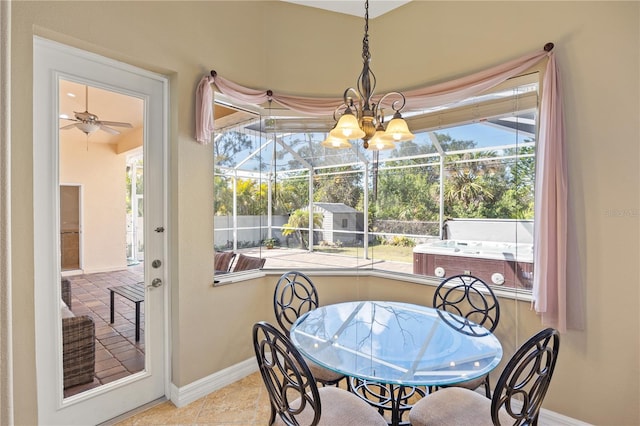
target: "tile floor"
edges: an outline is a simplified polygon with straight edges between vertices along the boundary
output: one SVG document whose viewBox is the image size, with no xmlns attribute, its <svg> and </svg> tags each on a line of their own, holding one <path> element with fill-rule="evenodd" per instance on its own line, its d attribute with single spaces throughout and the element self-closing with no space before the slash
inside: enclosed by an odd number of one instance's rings
<svg viewBox="0 0 640 426">
<path fill-rule="evenodd" d="M 114 422 L 109 422 L 104 425 L 113 426 L 138 426 L 161 425 L 200 426 L 266 426 L 270 413 L 269 397 L 259 372 L 256 372 L 236 382 L 197 400 L 184 407 L 178 408 L 169 401 L 163 402 L 146 410 Z M 541 426 L 550 426 L 558 423 L 546 418 L 543 411 L 538 423 Z M 339 387 L 346 388 L 346 381 L 342 381 Z M 413 404 L 418 400 L 412 399 Z M 384 418 L 389 421 L 388 415 Z"/>
<path fill-rule="evenodd" d="M 259 372 L 256 372 L 219 390 L 205 396 L 184 407 L 178 408 L 169 401 L 165 401 L 157 405 L 145 410 L 120 420 L 108 423 L 109 426 L 136 426 L 159 425 L 203 426 L 266 426 L 270 415 L 270 406 L 268 393 Z M 348 389 L 348 382 L 344 379 L 338 386 L 344 389 Z M 390 421 L 389 413 L 385 412 L 385 420 Z M 418 398 L 412 398 L 410 403 L 415 403 Z M 403 420 L 407 421 L 408 413 L 403 416 Z"/>
<path fill-rule="evenodd" d="M 259 372 L 256 372 L 236 382 L 180 408 L 175 407 L 170 401 L 166 401 L 147 410 L 115 423 L 118 426 L 165 425 L 176 425 L 243 426 L 266 425 L 270 414 L 269 397 Z"/>
<path fill-rule="evenodd" d="M 141 325 L 140 342 L 135 341 L 135 304 L 116 294 L 114 301 L 114 323 L 110 325 L 110 294 L 109 287 L 136 283 L 143 280 L 143 264 L 139 263 L 122 271 L 67 276 L 71 283 L 72 304 L 71 308 L 75 315 L 89 315 L 94 319 L 96 334 L 96 347 L 95 376 L 93 382 L 72 387 L 65 390 L 65 397 L 111 382 L 144 369 L 144 303 L 141 303 Z"/>
</svg>

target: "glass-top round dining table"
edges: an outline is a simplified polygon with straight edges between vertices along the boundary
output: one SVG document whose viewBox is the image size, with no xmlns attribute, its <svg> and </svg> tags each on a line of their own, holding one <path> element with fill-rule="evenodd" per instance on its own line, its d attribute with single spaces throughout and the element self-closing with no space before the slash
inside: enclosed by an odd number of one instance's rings
<svg viewBox="0 0 640 426">
<path fill-rule="evenodd" d="M 502 348 L 498 339 L 485 328 L 457 315 L 425 306 L 396 302 L 374 301 L 355 301 L 322 306 L 303 315 L 292 325 L 290 332 L 290 339 L 303 355 L 321 366 L 353 378 L 395 386 L 422 386 L 449 385 L 483 376 L 493 370 L 502 359 Z"/>
</svg>

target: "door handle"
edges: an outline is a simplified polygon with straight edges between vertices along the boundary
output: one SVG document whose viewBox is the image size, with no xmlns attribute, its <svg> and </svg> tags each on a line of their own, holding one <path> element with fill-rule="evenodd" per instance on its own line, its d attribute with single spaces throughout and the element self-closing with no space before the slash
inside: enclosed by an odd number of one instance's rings
<svg viewBox="0 0 640 426">
<path fill-rule="evenodd" d="M 153 279 L 150 286 L 149 287 L 157 288 L 163 285 L 161 278 L 156 278 L 154 279 Z"/>
</svg>

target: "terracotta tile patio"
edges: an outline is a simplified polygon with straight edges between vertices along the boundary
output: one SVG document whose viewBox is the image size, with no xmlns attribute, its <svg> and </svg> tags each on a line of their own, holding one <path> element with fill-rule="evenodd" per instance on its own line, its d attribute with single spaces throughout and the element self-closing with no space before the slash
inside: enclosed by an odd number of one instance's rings
<svg viewBox="0 0 640 426">
<path fill-rule="evenodd" d="M 70 276 L 67 277 L 71 283 L 72 303 L 72 310 L 75 315 L 89 315 L 94 319 L 96 334 L 96 347 L 95 376 L 93 382 L 72 387 L 65 390 L 65 397 L 114 381 L 140 371 L 144 369 L 144 303 L 141 303 L 141 310 L 140 319 L 141 323 L 140 342 L 135 342 L 135 307 L 134 303 L 122 297 L 115 295 L 114 318 L 114 323 L 110 324 L 110 287 L 137 283 L 143 281 L 143 265 L 142 263 L 120 271 Z"/>
<path fill-rule="evenodd" d="M 93 318 L 96 328 L 96 370 L 93 382 L 65 389 L 65 398 L 116 380 L 144 370 L 144 303 L 141 303 L 141 327 L 139 343 L 135 341 L 135 303 L 115 294 L 115 314 L 114 323 L 110 325 L 110 294 L 109 287 L 139 283 L 144 280 L 143 264 L 141 263 L 120 271 L 68 276 L 72 290 L 72 312 L 77 315 L 88 315 Z M 291 249 L 283 249 L 269 250 L 257 248 L 237 250 L 248 255 L 267 257 L 265 268 L 270 269 L 323 268 L 349 267 L 354 268 L 369 268 L 403 272 L 410 272 L 412 265 L 407 263 L 383 261 L 374 261 L 345 256 L 317 252 L 311 253 L 305 250 Z"/>
</svg>

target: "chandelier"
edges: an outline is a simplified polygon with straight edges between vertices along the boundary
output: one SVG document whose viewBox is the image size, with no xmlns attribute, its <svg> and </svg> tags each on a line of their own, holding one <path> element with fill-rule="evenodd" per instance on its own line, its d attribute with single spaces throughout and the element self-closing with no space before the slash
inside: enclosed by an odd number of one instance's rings
<svg viewBox="0 0 640 426">
<path fill-rule="evenodd" d="M 405 105 L 405 96 L 399 92 L 389 92 L 375 102 L 374 93 L 376 82 L 376 78 L 370 67 L 371 55 L 369 49 L 368 22 L 369 1 L 365 0 L 365 22 L 362 49 L 363 68 L 358 78 L 356 88 L 350 87 L 345 90 L 343 97 L 344 102 L 334 114 L 334 120 L 338 111 L 345 108 L 339 119 L 327 138 L 322 142 L 323 146 L 340 149 L 352 147 L 349 140 L 362 139 L 364 148 L 371 150 L 381 150 L 394 148 L 396 142 L 408 141 L 414 138 L 400 112 Z M 384 128 L 384 113 L 382 107 L 384 101 L 392 97 L 396 98 L 390 105 L 394 113 L 390 122 Z"/>
</svg>

